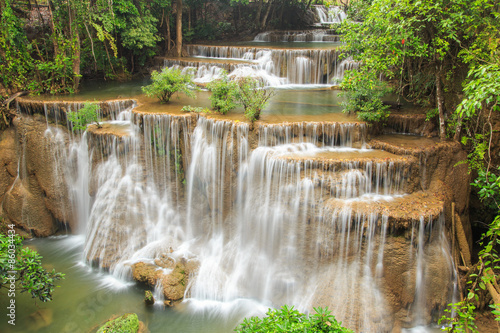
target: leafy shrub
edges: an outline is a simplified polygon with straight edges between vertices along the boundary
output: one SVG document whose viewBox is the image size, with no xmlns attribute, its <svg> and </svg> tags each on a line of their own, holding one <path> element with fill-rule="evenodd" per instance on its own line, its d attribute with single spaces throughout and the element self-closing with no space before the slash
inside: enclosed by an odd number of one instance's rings
<svg viewBox="0 0 500 333">
<path fill-rule="evenodd" d="M 186 105 L 188 106 L 183 106 L 181 110 L 182 112 L 186 112 L 205 113 L 210 113 L 210 111 L 208 108 L 198 107 L 194 107 L 190 105 Z"/>
<path fill-rule="evenodd" d="M 67 114 L 68 120 L 72 123 L 73 131 L 78 130 L 85 130 L 88 124 L 95 122 L 100 129 L 101 125 L 99 123 L 99 119 L 98 115 L 100 108 L 99 104 L 95 103 L 86 102 L 83 107 L 79 110 L 74 112 L 68 112 Z"/>
<path fill-rule="evenodd" d="M 226 72 L 223 72 L 221 78 L 217 80 L 210 82 L 207 86 L 208 90 L 211 91 L 210 99 L 212 108 L 216 111 L 222 114 L 225 114 L 229 111 L 235 108 L 239 105 L 238 98 L 239 93 L 238 90 L 239 88 L 237 83 L 229 79 Z"/>
<path fill-rule="evenodd" d="M 238 94 L 238 98 L 241 104 L 243 105 L 246 118 L 252 122 L 260 118 L 260 114 L 267 104 L 269 100 L 274 94 L 273 90 L 266 89 L 262 87 L 257 79 L 249 77 L 245 77 L 237 80 L 237 84 L 239 89 Z"/>
<path fill-rule="evenodd" d="M 129 313 L 124 315 L 113 320 L 108 321 L 106 324 L 99 328 L 98 333 L 137 333 L 139 330 L 139 322 L 137 314 L 133 313 Z"/>
<path fill-rule="evenodd" d="M 475 307 L 473 304 L 463 301 L 464 302 L 453 303 L 448 305 L 452 309 L 447 309 L 443 310 L 447 313 L 440 318 L 438 323 L 445 325 L 441 330 L 448 332 L 461 332 L 478 333 L 477 327 L 475 323 L 475 315 L 474 313 Z"/>
<path fill-rule="evenodd" d="M 381 98 L 389 92 L 390 90 L 386 83 L 379 80 L 375 73 L 371 71 L 362 71 L 352 70 L 346 72 L 340 87 L 345 91 L 341 94 L 347 97 L 347 101 L 342 103 L 344 113 L 356 113 L 360 120 L 371 122 L 383 122 L 389 115 L 388 106 L 383 104 Z"/>
<path fill-rule="evenodd" d="M 152 82 L 150 85 L 142 87 L 142 91 L 149 97 L 156 97 L 163 103 L 168 103 L 173 95 L 178 92 L 182 92 L 190 97 L 195 98 L 196 96 L 191 88 L 192 84 L 192 75 L 189 73 L 182 73 L 181 69 L 165 68 L 161 72 L 153 71 L 151 76 Z"/>
<path fill-rule="evenodd" d="M 0 286 L 9 289 L 11 282 L 9 271 L 15 270 L 18 273 L 14 275 L 18 291 L 31 293 L 32 298 L 37 298 L 43 302 L 52 301 L 52 293 L 56 286 L 55 284 L 57 280 L 64 279 L 64 274 L 57 272 L 53 269 L 52 271 L 48 271 L 42 267 L 42 257 L 36 251 L 26 247 L 22 248 L 22 238 L 18 235 L 13 233 L 13 225 L 9 225 L 8 236 L 0 233 Z"/>
<path fill-rule="evenodd" d="M 327 308 L 324 309 L 320 307 L 314 309 L 316 313 L 311 315 L 303 314 L 291 307 L 285 305 L 280 309 L 269 309 L 264 318 L 252 317 L 243 321 L 235 331 L 240 333 L 269 332 L 276 332 L 299 333 L 308 332 L 349 333 L 353 331 L 341 326 L 341 323 L 339 323 Z"/>
</svg>

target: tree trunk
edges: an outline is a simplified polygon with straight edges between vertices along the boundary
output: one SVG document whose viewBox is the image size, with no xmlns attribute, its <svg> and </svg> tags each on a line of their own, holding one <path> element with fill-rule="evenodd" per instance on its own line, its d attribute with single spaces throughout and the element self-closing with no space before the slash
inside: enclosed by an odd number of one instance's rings
<svg viewBox="0 0 500 333">
<path fill-rule="evenodd" d="M 176 47 L 177 55 L 178 57 L 182 57 L 182 0 L 177 0 L 177 18 L 176 22 L 177 36 Z"/>
<path fill-rule="evenodd" d="M 81 62 L 81 52 L 80 37 L 78 32 L 75 28 L 75 36 L 76 42 L 75 49 L 73 57 L 73 65 L 72 67 L 74 80 L 73 81 L 73 88 L 75 92 L 78 91 L 79 87 L 80 80 L 81 74 L 80 66 Z"/>
<path fill-rule="evenodd" d="M 268 4 L 265 15 L 264 16 L 261 23 L 261 29 L 264 30 L 266 25 L 267 21 L 273 1 L 271 0 L 268 3 Z"/>
<path fill-rule="evenodd" d="M 165 17 L 166 22 L 167 34 L 167 51 L 170 51 L 171 47 L 171 38 L 170 21 L 170 14 L 168 13 Z"/>
<path fill-rule="evenodd" d="M 445 115 L 444 112 L 444 98 L 441 77 L 442 79 L 442 64 L 439 64 L 436 69 L 437 69 L 436 78 L 436 95 L 437 105 L 439 113 L 440 140 L 441 139 L 442 140 L 446 139 Z"/>
<path fill-rule="evenodd" d="M 256 13 L 255 20 L 256 24 L 259 24 L 264 0 L 260 0 L 258 3 L 257 11 Z"/>
<path fill-rule="evenodd" d="M 52 7 L 53 6 L 52 1 L 48 1 L 48 6 L 50 18 L 50 26 L 52 33 L 52 39 L 54 51 L 54 59 L 58 56 L 59 52 L 58 44 L 56 38 L 56 34 L 53 16 Z"/>
<path fill-rule="evenodd" d="M 70 21 L 69 23 L 70 33 L 71 36 L 75 41 L 72 65 L 73 81 L 73 88 L 75 92 L 78 91 L 80 80 L 80 71 L 81 55 L 81 51 L 80 38 L 78 30 L 78 25 L 75 19 L 75 11 L 71 8 L 68 2 L 68 9 Z"/>
</svg>

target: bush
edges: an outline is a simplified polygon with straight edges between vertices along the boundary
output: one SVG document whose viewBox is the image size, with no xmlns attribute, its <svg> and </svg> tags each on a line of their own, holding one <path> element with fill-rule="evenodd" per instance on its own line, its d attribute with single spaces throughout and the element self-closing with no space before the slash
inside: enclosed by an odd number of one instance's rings
<svg viewBox="0 0 500 333">
<path fill-rule="evenodd" d="M 238 90 L 239 88 L 236 82 L 230 80 L 228 77 L 226 72 L 223 72 L 221 79 L 215 80 L 211 82 L 207 85 L 208 90 L 212 93 L 209 98 L 210 99 L 212 108 L 216 111 L 222 114 L 225 114 L 229 111 L 235 108 L 239 105 L 238 98 Z"/>
<path fill-rule="evenodd" d="M 379 80 L 374 72 L 352 70 L 346 72 L 340 87 L 345 91 L 342 95 L 347 97 L 347 101 L 342 103 L 344 113 L 357 113 L 358 119 L 369 122 L 383 122 L 389 115 L 388 106 L 383 104 L 381 98 L 389 92 L 390 90 L 386 83 Z"/>
<path fill-rule="evenodd" d="M 339 323 L 327 308 L 323 309 L 320 307 L 314 309 L 316 313 L 311 315 L 306 315 L 292 308 L 285 305 L 280 310 L 274 309 L 269 309 L 264 318 L 252 317 L 248 319 L 244 319 L 243 323 L 234 331 L 242 333 L 267 332 L 276 332 L 299 333 L 307 332 L 352 333 L 351 330 L 341 326 L 341 323 Z"/>
<path fill-rule="evenodd" d="M 18 235 L 14 233 L 14 225 L 8 225 L 8 236 L 0 233 L 0 286 L 8 290 L 12 289 L 11 284 L 11 276 L 15 277 L 16 290 L 23 292 L 29 292 L 33 298 L 37 298 L 43 302 L 52 301 L 52 293 L 56 286 L 55 284 L 57 280 L 64 279 L 64 274 L 54 271 L 56 270 L 48 271 L 42 267 L 41 256 L 35 251 L 27 247 L 22 247 L 22 238 Z M 10 274 L 9 271 L 16 271 L 18 274 Z"/>
<path fill-rule="evenodd" d="M 256 79 L 248 77 L 245 77 L 238 80 L 237 83 L 239 89 L 238 93 L 238 97 L 240 101 L 244 108 L 245 117 L 252 122 L 260 118 L 260 114 L 262 110 L 267 104 L 269 100 L 275 93 L 271 90 L 261 87 L 259 81 Z"/>
<path fill-rule="evenodd" d="M 139 330 L 139 322 L 137 314 L 133 313 L 129 313 L 124 315 L 113 320 L 108 321 L 106 324 L 99 328 L 98 333 L 137 333 Z"/>
<path fill-rule="evenodd" d="M 88 124 L 95 122 L 100 129 L 101 125 L 99 123 L 99 118 L 98 116 L 100 108 L 99 104 L 95 103 L 86 102 L 83 107 L 79 110 L 74 112 L 69 111 L 67 114 L 68 119 L 72 124 L 73 131 L 80 130 L 84 131 Z"/>
<path fill-rule="evenodd" d="M 191 88 L 192 84 L 192 75 L 189 73 L 182 73 L 181 69 L 165 68 L 161 72 L 153 71 L 151 76 L 152 82 L 150 85 L 142 87 L 142 91 L 149 97 L 156 97 L 163 103 L 168 103 L 173 95 L 178 92 L 182 92 L 190 97 L 195 98 L 196 96 Z"/>
<path fill-rule="evenodd" d="M 203 113 L 207 113 L 207 114 L 211 113 L 209 109 L 208 108 L 198 107 L 194 107 L 190 105 L 186 105 L 188 106 L 183 106 L 181 110 L 182 112 L 186 112 Z"/>
</svg>

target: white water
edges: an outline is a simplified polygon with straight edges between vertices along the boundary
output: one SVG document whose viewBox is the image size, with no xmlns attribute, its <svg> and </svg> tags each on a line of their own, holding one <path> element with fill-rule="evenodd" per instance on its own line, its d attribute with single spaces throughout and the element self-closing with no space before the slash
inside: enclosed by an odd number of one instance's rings
<svg viewBox="0 0 500 333">
<path fill-rule="evenodd" d="M 343 10 L 339 7 L 335 6 L 328 8 L 324 6 L 320 5 L 315 5 L 316 12 L 320 20 L 320 24 L 322 25 L 335 24 L 339 24 L 343 22 L 346 18 L 347 16 Z"/>
<path fill-rule="evenodd" d="M 165 66 L 182 68 L 187 71 L 194 71 L 195 77 L 194 82 L 206 83 L 219 78 L 222 69 L 226 70 L 231 78 L 236 78 L 249 76 L 261 80 L 265 86 L 280 87 L 291 85 L 317 84 L 331 85 L 333 80 L 342 79 L 337 74 L 343 75 L 344 71 L 338 71 L 338 52 L 334 49 L 273 49 L 245 47 L 213 46 L 187 45 L 189 55 L 207 60 L 199 62 L 178 60 L 165 60 Z M 227 61 L 228 64 L 210 63 L 209 58 L 214 58 Z M 237 60 L 244 63 L 231 63 L 231 60 Z"/>
<path fill-rule="evenodd" d="M 352 148 L 355 132 L 352 124 L 303 123 L 299 125 L 270 125 L 259 128 L 259 140 L 257 149 L 250 149 L 248 125 L 199 118 L 193 131 L 190 117 L 159 115 L 134 115 L 130 120 L 128 136 L 104 138 L 88 134 L 71 143 L 66 160 L 72 161 L 62 173 L 74 181 L 69 182 L 80 226 L 85 226 L 85 261 L 109 269 L 110 273 L 103 281 L 111 288 L 124 288 L 130 280 L 130 264 L 141 261 L 150 263 L 163 253 L 198 261 L 200 265 L 186 292 L 186 304 L 193 310 L 214 312 L 223 317 L 230 317 L 235 305 L 247 307 L 246 299 L 262 308 L 291 303 L 305 312 L 317 305 L 328 305 L 339 319 L 360 331 L 384 331 L 392 323 L 383 289 L 384 256 L 389 226 L 387 216 L 375 212 L 368 214 L 354 210 L 350 205 L 356 201 L 371 203 L 397 199 L 405 194 L 405 169 L 392 162 L 380 161 L 366 162 L 344 161 L 333 169 L 326 169 L 321 163 L 308 160 L 308 156 L 325 153 L 356 152 L 368 155 L 372 150 Z M 423 232 L 427 222 L 422 220 L 415 225 L 418 248 L 411 253 L 416 257 L 414 287 L 418 295 L 425 293 L 425 266 Z M 418 296 L 411 310 L 415 314 L 415 323 L 425 324 L 425 298 Z M 49 126 L 48 139 L 57 141 L 58 132 Z M 155 296 L 161 301 L 158 285 Z M 141 122 L 141 129 L 133 124 Z M 180 165 L 186 166 L 180 173 Z"/>
<path fill-rule="evenodd" d="M 253 42 L 337 42 L 341 39 L 339 36 L 331 34 L 330 30 L 324 29 L 313 29 L 315 30 L 295 31 L 271 31 L 260 33 L 254 38 Z"/>
</svg>

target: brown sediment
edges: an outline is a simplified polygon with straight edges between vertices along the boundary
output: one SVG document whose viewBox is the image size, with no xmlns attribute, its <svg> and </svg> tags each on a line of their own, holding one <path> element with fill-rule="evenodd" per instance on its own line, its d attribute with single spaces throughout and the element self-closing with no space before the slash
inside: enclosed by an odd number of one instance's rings
<svg viewBox="0 0 500 333">
<path fill-rule="evenodd" d="M 444 202 L 442 197 L 435 193 L 424 191 L 419 191 L 389 200 L 380 199 L 378 200 L 357 200 L 347 201 L 343 199 L 338 199 L 332 198 L 326 203 L 326 207 L 331 210 L 341 210 L 347 207 L 357 213 L 366 215 L 373 214 L 383 215 L 388 217 L 389 225 L 398 229 L 411 229 L 411 224 L 423 217 L 427 223 L 440 216 L 444 209 Z"/>
</svg>

